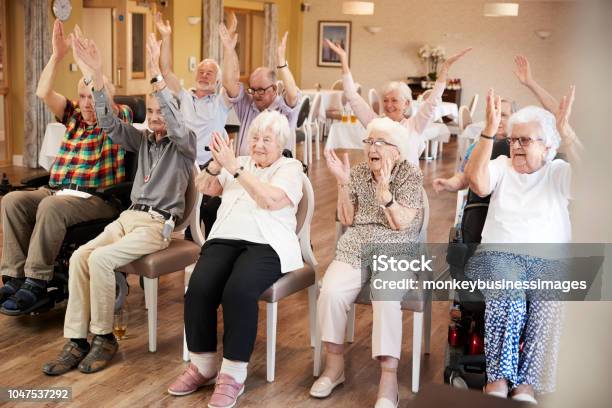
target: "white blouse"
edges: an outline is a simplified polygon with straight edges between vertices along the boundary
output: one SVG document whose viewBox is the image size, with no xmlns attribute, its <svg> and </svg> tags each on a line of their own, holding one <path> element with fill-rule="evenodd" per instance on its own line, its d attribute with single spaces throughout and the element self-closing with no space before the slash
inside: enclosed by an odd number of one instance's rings
<svg viewBox="0 0 612 408">
<path fill-rule="evenodd" d="M 302 197 L 302 166 L 300 162 L 294 159 L 281 157 L 270 166 L 265 168 L 258 168 L 250 156 L 239 156 L 238 160 L 239 164 L 261 181 L 282 189 L 287 195 L 293 205 L 287 206 L 279 210 L 272 211 L 260 208 L 238 181 L 226 170 L 222 169 L 218 179 L 223 188 L 223 198 L 217 213 L 217 218 L 206 240 L 217 238 L 243 240 L 252 242 L 269 244 L 276 252 L 281 262 L 281 272 L 285 273 L 303 267 L 301 252 L 296 232 L 297 223 L 296 216 L 298 205 Z"/>
</svg>

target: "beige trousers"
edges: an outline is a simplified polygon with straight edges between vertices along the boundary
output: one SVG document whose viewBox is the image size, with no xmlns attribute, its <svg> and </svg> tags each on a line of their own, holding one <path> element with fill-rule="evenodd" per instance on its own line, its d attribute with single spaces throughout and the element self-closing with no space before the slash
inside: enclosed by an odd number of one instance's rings
<svg viewBox="0 0 612 408">
<path fill-rule="evenodd" d="M 329 266 L 324 276 L 318 302 L 318 317 L 323 341 L 342 345 L 344 342 L 349 310 L 361 290 L 361 271 L 346 263 L 334 260 Z M 399 359 L 401 353 L 402 331 L 402 316 L 401 303 L 397 301 L 372 301 L 373 316 L 372 339 L 372 357 L 389 356 Z"/>
<path fill-rule="evenodd" d="M 145 212 L 128 210 L 123 212 L 117 220 L 107 226 L 99 236 L 76 250 L 70 260 L 69 271 L 69 297 L 64 326 L 64 337 L 69 338 L 87 338 L 88 330 L 95 334 L 106 334 L 112 332 L 115 300 L 115 270 L 143 256 L 167 248 L 169 241 L 163 241 L 162 232 L 164 220 L 160 217 L 153 217 Z"/>
<path fill-rule="evenodd" d="M 28 277 L 50 281 L 52 279 L 54 264 L 68 227 L 86 221 L 102 218 L 113 218 L 118 211 L 96 195 L 86 198 L 70 196 L 58 196 L 50 189 L 43 187 L 33 191 L 15 191 L 4 196 L 1 200 L 1 213 L 3 233 L 2 256 L 0 267 L 0 274 L 17 278 Z"/>
</svg>

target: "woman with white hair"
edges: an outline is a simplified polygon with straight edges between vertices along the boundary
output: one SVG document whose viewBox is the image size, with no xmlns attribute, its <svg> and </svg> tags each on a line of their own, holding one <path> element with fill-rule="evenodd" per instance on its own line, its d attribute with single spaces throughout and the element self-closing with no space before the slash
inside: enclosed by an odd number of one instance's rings
<svg viewBox="0 0 612 408">
<path fill-rule="evenodd" d="M 187 344 L 190 353 L 191 363 L 169 388 L 169 394 L 187 395 L 208 384 L 217 383 L 208 405 L 213 408 L 232 407 L 244 390 L 247 368 L 257 334 L 258 302 L 259 296 L 286 272 L 301 268 L 303 264 L 296 231 L 296 211 L 302 196 L 302 167 L 299 161 L 280 155 L 291 132 L 286 117 L 275 111 L 261 112 L 251 124 L 248 135 L 250 156 L 235 157 L 232 145 L 218 134 L 214 134 L 210 147 L 214 159 L 195 181 L 201 193 L 213 196 L 224 194 L 217 219 L 204 244 L 186 293 L 184 314 Z M 219 373 L 217 367 L 217 308 L 222 305 L 224 322 L 223 359 Z"/>
<path fill-rule="evenodd" d="M 449 70 L 451 66 L 473 48 L 466 48 L 459 53 L 447 59 L 441 64 L 437 79 L 430 95 L 413 115 L 407 119 L 406 113 L 412 102 L 412 94 L 410 89 L 405 83 L 396 81 L 386 83 L 382 90 L 384 115 L 392 120 L 400 123 L 408 130 L 407 137 L 409 144 L 409 150 L 406 159 L 410 162 L 418 165 L 418 159 L 425 147 L 425 142 L 422 135 L 426 128 L 433 122 L 436 108 L 441 102 L 441 98 L 445 88 Z M 342 66 L 344 95 L 350 104 L 352 109 L 363 126 L 367 127 L 371 120 L 379 116 L 358 93 L 350 71 L 346 52 L 338 45 L 326 39 L 327 45 L 339 56 Z"/>
<path fill-rule="evenodd" d="M 490 161 L 494 135 L 501 119 L 501 100 L 490 90 L 487 99 L 487 123 L 467 165 L 466 172 L 470 189 L 481 197 L 492 194 L 482 236 L 482 244 L 468 262 L 465 273 L 470 279 L 490 282 L 503 280 L 532 281 L 553 277 L 562 267 L 553 254 L 543 252 L 539 243 L 556 244 L 568 243 L 571 239 L 571 226 L 568 205 L 570 197 L 571 166 L 568 162 L 554 158 L 560 145 L 568 143 L 579 145 L 568 122 L 574 95 L 573 86 L 568 97 L 563 97 L 556 116 L 541 108 L 532 106 L 521 109 L 510 117 L 507 124 L 511 158 L 502 156 Z M 560 303 L 540 297 L 543 293 L 527 290 L 503 291 L 490 289 L 482 291 L 485 297 L 485 347 L 487 378 L 486 393 L 506 399 L 510 391 L 513 399 L 535 403 L 535 393 L 551 392 L 554 388 L 555 363 L 560 330 L 561 310 Z M 570 159 L 576 155 L 570 150 Z"/>
<path fill-rule="evenodd" d="M 312 396 L 322 398 L 329 396 L 335 387 L 345 381 L 344 372 L 343 343 L 347 320 L 347 312 L 362 288 L 361 267 L 361 245 L 369 243 L 397 243 L 406 244 L 417 241 L 423 218 L 422 175 L 419 168 L 406 160 L 409 150 L 408 140 L 409 132 L 404 126 L 387 118 L 376 118 L 369 123 L 364 144 L 364 162 L 350 168 L 347 153 L 341 161 L 332 150 L 325 152 L 328 167 L 338 182 L 338 196 L 337 211 L 340 222 L 348 228 L 337 243 L 336 256 L 325 273 L 318 302 L 318 317 L 327 354 L 325 370 L 309 391 Z M 373 301 L 372 357 L 380 361 L 382 371 L 376 407 L 395 407 L 398 401 L 397 368 L 401 350 L 402 326 L 402 313 L 399 301 Z"/>
</svg>

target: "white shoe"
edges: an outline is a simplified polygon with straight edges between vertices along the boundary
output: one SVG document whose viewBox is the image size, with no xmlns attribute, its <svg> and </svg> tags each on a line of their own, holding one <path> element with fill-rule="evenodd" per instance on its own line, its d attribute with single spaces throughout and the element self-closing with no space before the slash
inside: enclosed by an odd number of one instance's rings
<svg viewBox="0 0 612 408">
<path fill-rule="evenodd" d="M 521 394 L 516 394 L 512 396 L 512 400 L 518 401 L 520 402 L 524 402 L 536 405 L 538 404 L 537 400 L 532 396 L 530 394 L 524 393 L 519 393 Z"/>
<path fill-rule="evenodd" d="M 397 408 L 399 403 L 399 392 L 398 394 L 395 403 L 390 400 L 386 398 L 381 398 L 377 399 L 376 403 L 374 408 Z"/>
<path fill-rule="evenodd" d="M 338 379 L 334 382 L 328 377 L 320 377 L 315 381 L 310 390 L 310 395 L 317 398 L 324 398 L 328 397 L 337 386 L 345 382 L 345 378 L 344 373 L 342 373 Z"/>
<path fill-rule="evenodd" d="M 487 395 L 488 395 L 499 398 L 506 399 L 507 399 L 508 395 L 508 389 L 507 386 L 505 391 L 493 391 L 487 392 L 486 390 L 486 386 L 483 386 L 483 392 Z"/>
</svg>

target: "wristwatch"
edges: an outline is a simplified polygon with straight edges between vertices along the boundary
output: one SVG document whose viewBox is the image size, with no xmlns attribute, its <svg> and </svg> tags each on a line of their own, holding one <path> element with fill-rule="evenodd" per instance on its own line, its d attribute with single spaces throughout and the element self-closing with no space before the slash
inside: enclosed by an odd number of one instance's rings
<svg viewBox="0 0 612 408">
<path fill-rule="evenodd" d="M 158 76 L 153 77 L 150 81 L 151 84 L 155 84 L 155 83 L 163 81 L 164 79 L 162 75 L 156 75 Z"/>
<path fill-rule="evenodd" d="M 93 81 L 93 78 L 90 76 L 88 76 L 83 78 L 83 82 L 85 86 L 89 86 Z"/>
<path fill-rule="evenodd" d="M 237 168 L 236 174 L 235 172 L 233 176 L 235 178 L 238 178 L 243 170 L 244 170 L 244 167 L 242 166 L 240 166 L 238 170 Z"/>
</svg>

